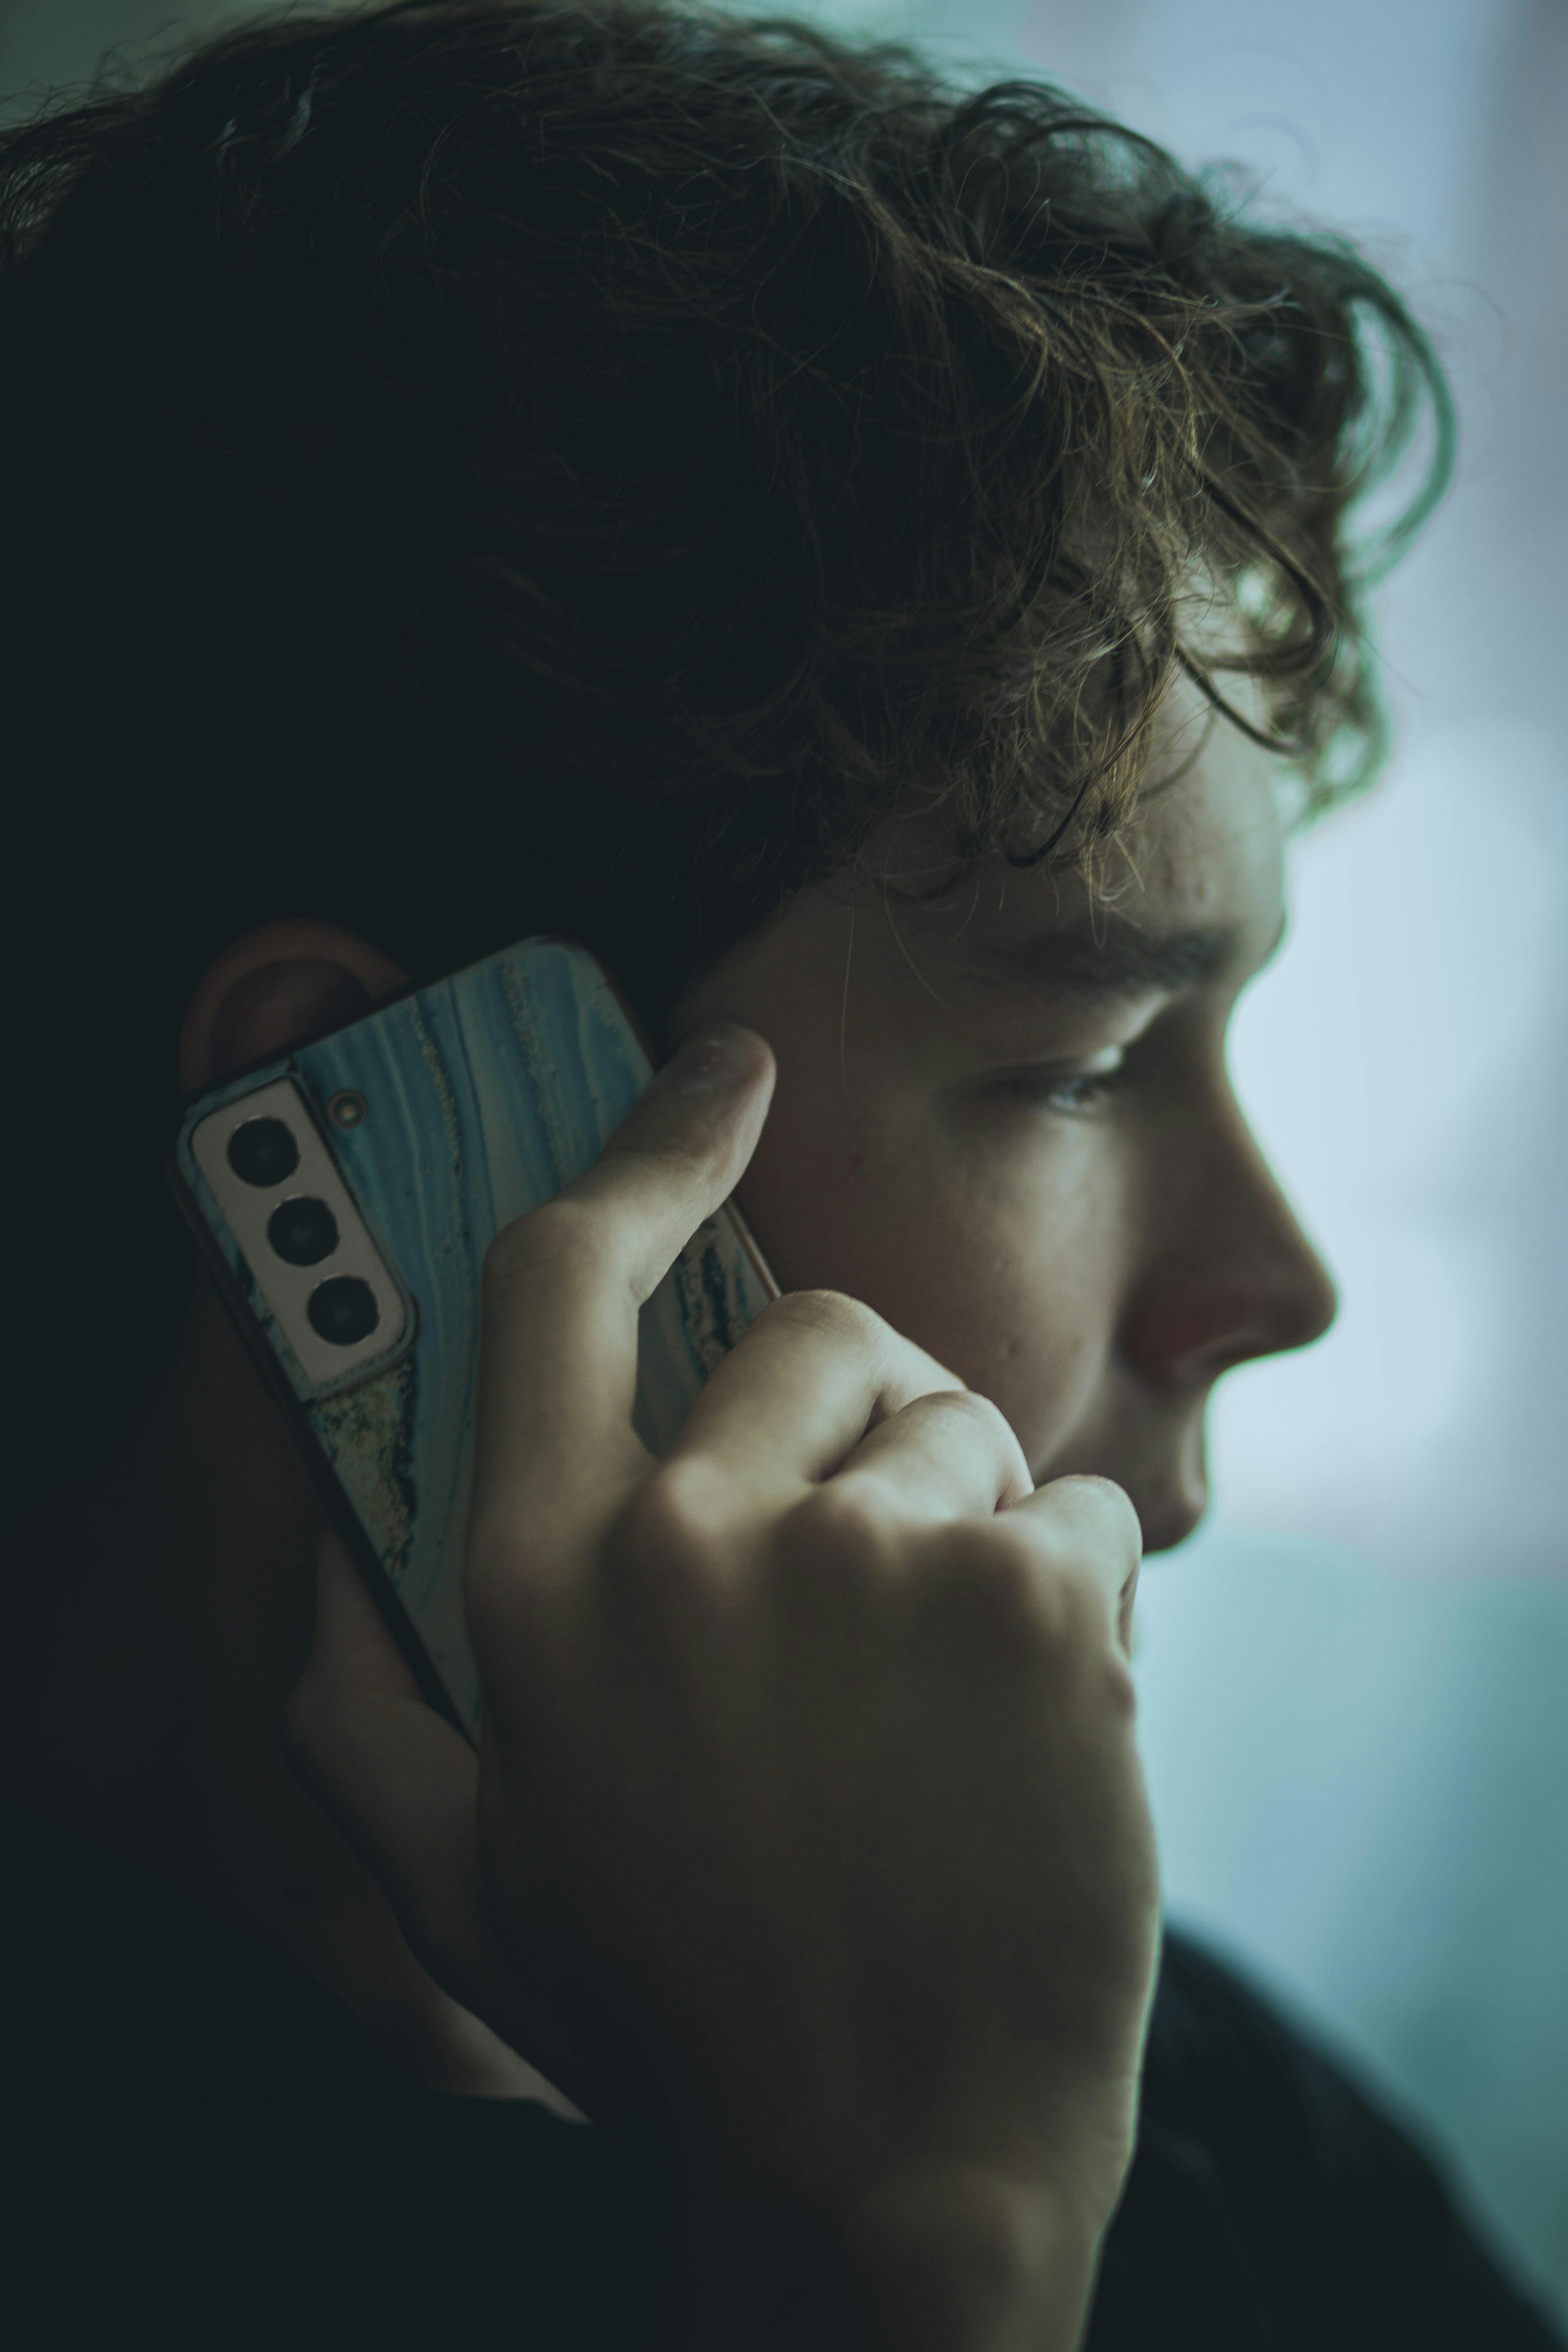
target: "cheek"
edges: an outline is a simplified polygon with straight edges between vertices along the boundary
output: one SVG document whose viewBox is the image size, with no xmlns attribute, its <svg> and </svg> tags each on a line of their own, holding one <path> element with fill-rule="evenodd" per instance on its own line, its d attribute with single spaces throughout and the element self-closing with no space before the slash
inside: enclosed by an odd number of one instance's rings
<svg viewBox="0 0 1568 2352">
<path fill-rule="evenodd" d="M 877 1134 L 795 1114 L 786 1101 L 777 1107 L 740 1192 L 741 1202 L 782 1286 L 836 1288 L 864 1301 L 1005 1412 L 1032 1461 L 1041 1461 L 1089 1412 L 1104 1373 L 1120 1301 L 1113 1249 L 1093 1195 L 1051 1182 L 1048 1168 L 1000 1183 L 993 1171 L 931 1134 Z"/>
</svg>

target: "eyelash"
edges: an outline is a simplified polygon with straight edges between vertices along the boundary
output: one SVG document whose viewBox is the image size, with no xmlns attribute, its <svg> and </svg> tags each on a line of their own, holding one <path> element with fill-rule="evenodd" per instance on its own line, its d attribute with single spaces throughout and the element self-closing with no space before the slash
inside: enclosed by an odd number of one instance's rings
<svg viewBox="0 0 1568 2352">
<path fill-rule="evenodd" d="M 1067 1116 L 1079 1116 L 1091 1110 L 1096 1104 L 1124 1083 L 1129 1076 L 1124 1055 L 1119 1050 L 1108 1067 L 1066 1072 L 1045 1069 L 1023 1073 L 1003 1082 L 1004 1092 L 1021 1097 L 1034 1107 L 1057 1110 Z"/>
</svg>

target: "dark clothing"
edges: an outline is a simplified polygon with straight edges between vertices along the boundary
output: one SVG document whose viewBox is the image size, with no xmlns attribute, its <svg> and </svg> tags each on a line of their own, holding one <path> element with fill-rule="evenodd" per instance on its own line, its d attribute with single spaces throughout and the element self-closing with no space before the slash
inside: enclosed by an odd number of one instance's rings
<svg viewBox="0 0 1568 2352">
<path fill-rule="evenodd" d="M 377 2053 L 337 2002 L 199 1909 L 93 1853 L 16 1822 L 7 1832 L 10 1959 L 5 2128 L 12 2177 L 5 2205 L 7 2336 L 20 2349 L 136 2341 L 222 2352 L 231 2346 L 524 2347 L 538 2352 L 640 2352 L 659 2343 L 672 2230 L 672 2184 L 644 2150 L 528 2105 L 454 2099 L 424 2090 Z M 1231 1972 L 1173 1934 L 1168 1938 L 1152 2032 L 1138 2158 L 1105 2253 L 1089 2352 L 1542 2352 L 1565 2341 L 1521 2299 L 1476 2239 L 1431 2161 Z"/>
</svg>

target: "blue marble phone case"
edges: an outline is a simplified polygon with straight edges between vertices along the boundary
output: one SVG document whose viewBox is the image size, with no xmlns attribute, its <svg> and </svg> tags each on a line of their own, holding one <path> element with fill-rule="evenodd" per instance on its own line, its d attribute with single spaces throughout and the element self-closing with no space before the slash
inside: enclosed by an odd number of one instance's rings
<svg viewBox="0 0 1568 2352">
<path fill-rule="evenodd" d="M 174 1169 L 211 1243 L 231 1304 L 264 1342 L 306 1434 L 411 1624 L 459 1722 L 478 1735 L 479 1685 L 463 1627 L 459 1569 L 471 1472 L 481 1258 L 500 1226 L 543 1202 L 593 1162 L 652 1075 L 647 1059 L 615 992 L 593 956 L 568 942 L 534 940 L 506 950 L 205 1095 L 185 1111 L 174 1152 Z M 191 1140 L 205 1119 L 281 1079 L 298 1089 L 408 1309 L 394 1345 L 335 1380 L 311 1380 L 293 1349 L 199 1165 Z M 707 1376 L 775 1287 L 733 1213 L 722 1211 L 700 1230 L 642 1312 L 635 1426 L 654 1453 L 668 1450 Z M 346 1092 L 363 1097 L 363 1123 L 347 1130 L 329 1119 L 327 1106 Z"/>
</svg>

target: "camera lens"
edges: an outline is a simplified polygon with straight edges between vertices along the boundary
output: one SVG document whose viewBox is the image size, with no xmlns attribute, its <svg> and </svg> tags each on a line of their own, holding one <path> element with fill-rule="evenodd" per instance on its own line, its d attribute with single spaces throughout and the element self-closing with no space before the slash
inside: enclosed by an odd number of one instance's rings
<svg viewBox="0 0 1568 2352">
<path fill-rule="evenodd" d="M 234 1172 L 245 1182 L 255 1187 L 270 1187 L 286 1180 L 299 1165 L 299 1150 L 294 1138 L 287 1125 L 273 1117 L 257 1117 L 245 1121 L 233 1131 L 228 1143 L 227 1157 Z"/>
<path fill-rule="evenodd" d="M 315 1197 L 300 1196 L 284 1202 L 272 1214 L 268 1226 L 268 1238 L 275 1253 L 289 1264 L 300 1266 L 314 1265 L 331 1255 L 338 1245 L 339 1233 L 334 1216 L 326 1202 Z"/>
<path fill-rule="evenodd" d="M 307 1310 L 310 1325 L 322 1339 L 334 1345 L 348 1347 L 366 1338 L 374 1330 L 380 1318 L 378 1306 L 368 1284 L 357 1276 L 339 1276 L 323 1280 L 311 1294 Z"/>
</svg>

